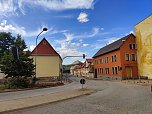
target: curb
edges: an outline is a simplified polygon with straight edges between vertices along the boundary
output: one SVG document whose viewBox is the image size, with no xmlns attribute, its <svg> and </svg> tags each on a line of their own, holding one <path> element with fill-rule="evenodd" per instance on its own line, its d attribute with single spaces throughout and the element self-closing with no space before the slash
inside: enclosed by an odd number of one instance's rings
<svg viewBox="0 0 152 114">
<path fill-rule="evenodd" d="M 55 103 L 67 100 L 80 97 L 92 94 L 96 92 L 96 90 L 89 90 L 89 91 L 85 93 L 79 94 L 81 95 L 72 96 L 68 98 L 59 99 L 57 100 L 44 103 L 30 106 L 26 106 L 21 108 L 11 109 L 9 111 L 9 109 L 5 111 L 0 111 L 0 114 L 14 111 L 25 109 L 31 108 L 39 106 L 46 105 L 51 103 Z M 83 90 L 78 90 L 81 91 Z M 85 92 L 85 90 L 83 91 Z"/>
<path fill-rule="evenodd" d="M 30 88 L 20 89 L 16 89 L 8 90 L 0 91 L 0 93 L 12 92 L 25 91 L 29 90 L 42 89 L 55 87 L 64 86 L 65 84 L 56 86 L 44 87 L 36 87 Z"/>
</svg>

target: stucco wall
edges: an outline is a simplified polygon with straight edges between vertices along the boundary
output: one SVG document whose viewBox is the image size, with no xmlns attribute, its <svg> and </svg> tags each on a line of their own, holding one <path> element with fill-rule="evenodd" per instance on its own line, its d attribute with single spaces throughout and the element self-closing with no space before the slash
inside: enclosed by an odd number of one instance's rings
<svg viewBox="0 0 152 114">
<path fill-rule="evenodd" d="M 36 59 L 36 77 L 45 77 L 56 76 L 60 76 L 61 61 L 60 57 L 58 56 L 37 56 Z M 35 56 L 31 56 L 33 59 L 34 61 L 34 65 L 35 63 Z"/>
<path fill-rule="evenodd" d="M 138 51 L 135 49 L 131 49 L 129 48 L 129 44 L 136 44 L 136 38 L 133 37 L 135 36 L 130 36 L 124 43 L 123 41 L 123 45 L 120 47 L 120 51 L 121 55 L 120 53 L 121 60 L 122 72 L 123 77 L 127 77 L 126 70 L 126 66 L 132 67 L 131 68 L 131 70 L 132 74 L 131 72 L 132 76 L 130 77 L 137 77 L 138 75 L 137 60 L 137 59 L 135 61 L 132 61 L 132 54 L 135 54 L 136 58 L 137 58 L 137 53 L 136 52 Z M 129 56 L 130 60 L 128 61 L 126 61 L 126 54 L 127 54 L 131 55 Z"/>
<path fill-rule="evenodd" d="M 106 76 L 104 75 L 111 76 L 122 76 L 122 75 L 121 71 L 118 71 L 118 74 L 112 74 L 112 67 L 116 67 L 121 66 L 121 63 L 120 50 L 116 50 L 116 51 L 111 52 L 100 56 L 95 58 L 94 59 L 94 69 L 97 69 L 97 76 Z M 117 58 L 116 62 L 112 62 L 111 56 L 112 57 L 113 56 L 116 55 L 116 60 Z M 99 68 L 103 68 L 103 74 L 99 74 L 98 71 Z M 109 68 L 109 74 L 106 74 L 105 72 L 105 68 Z M 105 63 L 105 57 L 108 57 L 108 63 Z M 100 59 L 102 58 L 103 59 L 103 63 L 100 63 Z M 95 63 L 96 59 L 98 62 L 98 64 Z"/>
<path fill-rule="evenodd" d="M 152 78 L 152 16 L 149 17 L 141 22 L 135 26 L 136 37 L 137 47 L 137 56 L 138 54 L 137 58 L 138 62 L 139 75 L 142 76 L 148 76 L 151 80 Z"/>
</svg>

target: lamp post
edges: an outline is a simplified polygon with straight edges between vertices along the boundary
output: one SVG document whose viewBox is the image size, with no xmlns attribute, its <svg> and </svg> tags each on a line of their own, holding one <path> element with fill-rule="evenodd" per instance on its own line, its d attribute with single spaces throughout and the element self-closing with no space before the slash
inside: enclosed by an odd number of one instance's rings
<svg viewBox="0 0 152 114">
<path fill-rule="evenodd" d="M 45 31 L 49 30 L 47 28 L 43 28 L 43 30 L 37 35 L 36 40 L 36 46 L 35 50 L 36 48 L 35 52 L 36 50 L 35 59 L 35 78 L 36 76 L 36 63 L 37 51 L 37 42 L 38 38 L 40 35 L 41 34 Z"/>
</svg>

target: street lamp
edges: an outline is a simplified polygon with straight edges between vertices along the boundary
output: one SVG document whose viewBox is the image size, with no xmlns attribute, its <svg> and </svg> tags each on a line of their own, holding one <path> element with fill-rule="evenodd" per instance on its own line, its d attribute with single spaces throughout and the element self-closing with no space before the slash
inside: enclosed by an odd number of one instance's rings
<svg viewBox="0 0 152 114">
<path fill-rule="evenodd" d="M 41 34 L 45 31 L 49 30 L 47 28 L 43 28 L 43 30 L 37 35 L 36 40 L 36 46 L 35 50 L 36 48 L 35 52 L 36 50 L 35 59 L 35 78 L 36 76 L 36 62 L 37 50 L 37 42 L 38 38 L 40 35 Z"/>
</svg>

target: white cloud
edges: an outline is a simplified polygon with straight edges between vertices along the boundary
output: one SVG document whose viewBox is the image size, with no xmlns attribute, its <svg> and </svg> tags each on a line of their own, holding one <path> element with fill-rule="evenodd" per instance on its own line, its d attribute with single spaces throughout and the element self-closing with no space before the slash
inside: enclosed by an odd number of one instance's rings
<svg viewBox="0 0 152 114">
<path fill-rule="evenodd" d="M 30 47 L 30 51 L 34 51 L 33 50 L 36 46 L 35 45 L 31 45 Z"/>
<path fill-rule="evenodd" d="M 0 0 L 0 16 L 6 16 L 22 14 L 26 15 L 25 14 L 25 7 L 28 6 L 32 6 L 31 8 L 35 8 L 33 6 L 38 7 L 40 7 L 44 9 L 51 10 L 62 10 L 79 9 L 93 9 L 95 3 L 93 2 L 96 0 Z"/>
<path fill-rule="evenodd" d="M 1 0 L 0 3 L 0 16 L 5 16 L 14 15 L 18 15 L 20 13 L 25 14 L 23 9 L 22 6 L 22 0 Z"/>
<path fill-rule="evenodd" d="M 81 55 L 85 52 L 83 52 L 79 49 L 82 47 L 86 47 L 90 45 L 86 43 L 83 43 L 82 37 L 83 38 L 91 38 L 95 36 L 101 32 L 101 28 L 97 27 L 94 27 L 92 30 L 92 32 L 77 35 L 73 33 L 66 33 L 68 32 L 63 33 L 65 37 L 65 39 L 61 40 L 56 40 L 56 43 L 54 43 L 58 45 L 61 46 L 57 48 L 57 50 L 62 57 L 64 57 L 70 55 Z"/>
<path fill-rule="evenodd" d="M 74 37 L 73 34 L 67 33 L 63 34 L 65 35 L 65 39 L 61 40 L 56 40 L 56 44 L 60 45 L 59 46 L 57 49 L 58 52 L 62 57 L 74 55 L 82 55 L 83 53 L 84 52 L 80 51 L 80 48 L 85 46 L 88 44 L 83 44 L 82 40 L 74 41 L 72 41 Z"/>
<path fill-rule="evenodd" d="M 135 34 L 134 31 L 130 31 L 126 33 L 125 32 L 124 36 L 131 34 Z"/>
<path fill-rule="evenodd" d="M 25 28 L 24 27 L 20 27 L 16 25 L 8 24 L 7 25 L 7 20 L 3 20 L 0 25 L 0 31 L 7 32 L 11 32 L 16 34 L 20 34 L 24 36 L 26 33 Z"/>
<path fill-rule="evenodd" d="M 130 31 L 130 35 L 131 33 L 134 34 L 134 31 Z"/>
<path fill-rule="evenodd" d="M 29 4 L 29 5 L 33 5 L 40 6 L 40 7 L 52 10 L 61 10 L 76 9 L 89 9 L 93 8 L 94 4 L 94 0 L 26 0 L 25 2 Z"/>
<path fill-rule="evenodd" d="M 73 38 L 91 38 L 95 36 L 101 32 L 101 31 L 99 27 L 95 27 L 91 29 L 93 30 L 91 32 L 82 34 L 76 35 L 73 34 Z"/>
<path fill-rule="evenodd" d="M 83 44 L 83 47 L 85 47 L 89 46 L 89 44 Z"/>
<path fill-rule="evenodd" d="M 44 34 L 46 33 L 51 34 L 64 33 L 68 31 L 66 30 L 57 30 L 53 28 L 49 27 L 48 27 L 45 25 L 42 26 L 37 28 L 37 30 L 29 31 L 27 31 L 25 27 L 21 26 L 18 25 L 14 23 L 13 24 L 9 24 L 8 25 L 7 20 L 2 20 L 2 22 L 0 24 L 0 31 L 5 32 L 10 32 L 16 34 L 21 34 L 22 36 L 29 37 L 38 35 L 38 32 L 39 34 L 42 30 L 42 28 L 47 27 L 48 29 L 48 31 L 41 33 Z"/>
<path fill-rule="evenodd" d="M 81 12 L 78 17 L 77 20 L 82 23 L 88 22 L 90 20 L 88 18 L 88 14 L 87 14 L 83 12 Z"/>
<path fill-rule="evenodd" d="M 66 37 L 66 41 L 71 41 L 74 37 L 74 35 L 72 34 L 64 33 L 65 37 Z"/>
</svg>

